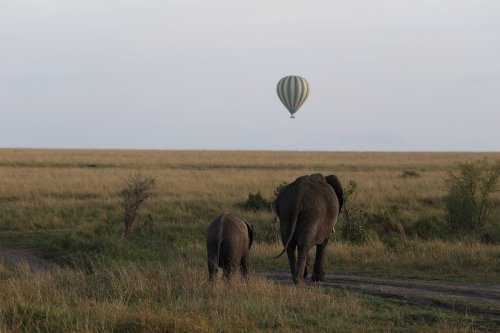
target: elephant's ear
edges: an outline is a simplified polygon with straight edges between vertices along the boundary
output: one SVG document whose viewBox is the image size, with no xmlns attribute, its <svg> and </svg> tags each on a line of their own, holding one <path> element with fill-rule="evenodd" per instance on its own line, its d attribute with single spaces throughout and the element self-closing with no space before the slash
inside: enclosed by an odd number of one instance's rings
<svg viewBox="0 0 500 333">
<path fill-rule="evenodd" d="M 249 250 L 253 242 L 253 230 L 250 225 L 249 225 L 247 221 L 245 221 L 245 225 L 246 224 L 249 236 Z"/>
<path fill-rule="evenodd" d="M 333 188 L 337 196 L 339 203 L 339 214 L 343 204 L 344 200 L 343 195 L 344 197 L 344 193 L 343 188 L 339 180 L 336 175 L 330 175 L 325 177 L 326 180 L 328 184 L 330 184 Z"/>
</svg>

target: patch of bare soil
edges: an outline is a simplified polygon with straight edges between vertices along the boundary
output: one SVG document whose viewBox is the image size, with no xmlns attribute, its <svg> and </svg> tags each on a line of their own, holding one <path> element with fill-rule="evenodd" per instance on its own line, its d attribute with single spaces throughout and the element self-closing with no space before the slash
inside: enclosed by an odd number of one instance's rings
<svg viewBox="0 0 500 333">
<path fill-rule="evenodd" d="M 50 271 L 54 270 L 57 266 L 56 264 L 50 261 L 36 256 L 27 250 L 21 249 L 8 249 L 0 248 L 0 260 L 4 260 L 13 264 L 20 264 L 24 263 L 33 271 Z"/>
<path fill-rule="evenodd" d="M 445 308 L 459 313 L 479 315 L 494 318 L 500 322 L 500 285 L 465 284 L 437 281 L 380 278 L 346 275 L 327 275 L 325 282 L 305 282 L 306 285 L 337 289 L 349 292 L 353 292 L 400 300 L 416 306 Z M 291 273 L 277 272 L 256 274 L 280 283 L 292 283 Z"/>
</svg>

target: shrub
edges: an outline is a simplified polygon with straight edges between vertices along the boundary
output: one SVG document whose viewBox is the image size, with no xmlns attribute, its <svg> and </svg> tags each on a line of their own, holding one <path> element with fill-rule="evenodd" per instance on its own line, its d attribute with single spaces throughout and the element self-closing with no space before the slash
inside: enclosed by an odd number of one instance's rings
<svg viewBox="0 0 500 333">
<path fill-rule="evenodd" d="M 389 235 L 394 235 L 398 237 L 399 238 L 404 238 L 406 233 L 404 228 L 402 224 L 394 219 L 390 217 L 382 223 L 379 227 L 378 231 L 380 236 Z"/>
<path fill-rule="evenodd" d="M 394 249 L 398 247 L 401 243 L 401 238 L 394 235 L 389 235 L 391 236 L 387 236 L 382 239 L 383 244 L 389 249 Z"/>
<path fill-rule="evenodd" d="M 405 237 L 405 232 L 404 228 L 401 223 L 397 221 L 389 211 L 384 211 L 381 213 L 377 213 L 368 215 L 367 218 L 369 226 L 375 230 L 380 237 L 391 234 L 400 237 Z"/>
<path fill-rule="evenodd" d="M 274 192 L 273 197 L 268 200 L 261 195 L 260 190 L 256 193 L 249 193 L 246 201 L 241 205 L 243 209 L 247 210 L 251 210 L 255 211 L 260 210 L 274 209 L 276 202 L 277 198 L 283 189 L 287 185 L 286 181 L 277 186 Z"/>
<path fill-rule="evenodd" d="M 500 161 L 496 161 L 494 164 L 490 165 L 486 159 L 473 162 L 466 162 L 458 163 L 456 172 L 450 171 L 448 177 L 445 181 L 445 189 L 447 193 L 444 198 L 444 203 L 447 214 L 447 221 L 452 230 L 459 236 L 477 237 L 483 231 L 487 221 L 494 206 L 490 200 L 491 194 L 497 190 L 497 185 L 500 174 Z"/>
<path fill-rule="evenodd" d="M 496 222 L 498 223 L 493 223 L 486 226 L 484 231 L 481 237 L 481 240 L 486 243 L 496 244 L 500 244 L 500 222 Z"/>
<path fill-rule="evenodd" d="M 419 177 L 420 175 L 419 173 L 414 170 L 408 169 L 404 170 L 403 169 L 402 176 L 403 178 L 414 177 Z"/>
<path fill-rule="evenodd" d="M 260 210 L 270 209 L 272 205 L 271 201 L 266 200 L 261 194 L 260 190 L 256 193 L 249 193 L 248 196 L 247 200 L 242 205 L 245 210 L 251 210 L 255 211 Z"/>
<path fill-rule="evenodd" d="M 408 230 L 410 235 L 416 236 L 422 239 L 428 240 L 438 238 L 446 238 L 445 235 L 447 230 L 445 222 L 441 219 L 435 216 L 428 216 L 419 219 Z"/>
<path fill-rule="evenodd" d="M 155 179 L 153 177 L 143 176 L 138 174 L 134 174 L 127 177 L 124 182 L 126 187 L 119 193 L 122 200 L 121 203 L 123 210 L 123 220 L 125 228 L 123 235 L 127 239 L 131 233 L 132 224 L 136 218 L 137 212 L 145 200 L 151 196 L 153 187 L 155 183 Z"/>
<path fill-rule="evenodd" d="M 348 221 L 346 218 L 346 222 L 341 230 L 341 239 L 345 240 L 355 244 L 359 244 L 366 243 L 368 239 L 368 232 L 366 227 L 365 218 L 362 212 L 355 212 L 360 214 L 355 217 L 351 215 Z"/>
<path fill-rule="evenodd" d="M 344 190 L 344 205 L 342 209 L 342 215 L 344 219 L 344 223 L 341 229 L 341 239 L 357 244 L 366 243 L 368 239 L 367 222 L 367 215 L 358 207 L 356 207 L 355 200 L 357 196 L 357 184 L 354 180 L 350 180 L 347 186 Z"/>
</svg>

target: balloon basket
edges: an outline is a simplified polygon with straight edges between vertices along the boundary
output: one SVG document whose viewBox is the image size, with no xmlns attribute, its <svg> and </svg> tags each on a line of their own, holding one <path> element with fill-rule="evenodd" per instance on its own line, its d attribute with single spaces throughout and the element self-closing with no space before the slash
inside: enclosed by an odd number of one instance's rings
<svg viewBox="0 0 500 333">
<path fill-rule="evenodd" d="M 295 119 L 295 116 L 293 115 L 290 116 L 291 119 Z"/>
</svg>

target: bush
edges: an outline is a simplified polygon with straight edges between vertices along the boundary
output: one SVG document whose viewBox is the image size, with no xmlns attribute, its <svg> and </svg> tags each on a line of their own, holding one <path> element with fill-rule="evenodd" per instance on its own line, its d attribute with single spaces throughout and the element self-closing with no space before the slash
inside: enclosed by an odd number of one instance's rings
<svg viewBox="0 0 500 333">
<path fill-rule="evenodd" d="M 494 205 L 490 199 L 492 193 L 497 190 L 497 185 L 500 174 L 500 161 L 496 161 L 494 164 L 490 165 L 486 159 L 473 162 L 468 162 L 458 163 L 456 172 L 449 172 L 448 177 L 445 181 L 445 189 L 447 193 L 444 199 L 444 203 L 447 214 L 447 221 L 451 229 L 459 236 L 475 237 L 479 236 L 484 229 Z"/>
<path fill-rule="evenodd" d="M 405 170 L 403 170 L 402 175 L 403 178 L 415 177 L 419 177 L 421 175 L 417 172 L 413 170 L 407 169 Z"/>
<path fill-rule="evenodd" d="M 341 239 L 357 244 L 366 243 L 368 239 L 367 222 L 367 215 L 358 207 L 356 207 L 355 200 L 357 196 L 357 183 L 351 179 L 344 191 L 344 204 L 342 210 L 342 215 L 344 219 L 344 223 L 341 229 Z"/>
<path fill-rule="evenodd" d="M 420 219 L 415 222 L 408 230 L 410 235 L 419 237 L 419 238 L 427 240 L 438 238 L 446 238 L 445 235 L 447 230 L 445 222 L 441 219 L 435 216 L 428 216 Z"/>
<path fill-rule="evenodd" d="M 248 195 L 248 199 L 243 203 L 242 207 L 246 210 L 254 210 L 252 211 L 271 209 L 272 205 L 271 201 L 267 200 L 261 195 L 260 190 L 256 193 L 249 193 Z"/>
<path fill-rule="evenodd" d="M 500 222 L 496 223 L 493 223 L 485 227 L 485 229 L 482 235 L 481 236 L 481 240 L 486 243 L 496 244 L 500 244 Z"/>
<path fill-rule="evenodd" d="M 389 249 L 396 249 L 401 243 L 401 238 L 397 236 L 393 235 L 389 235 L 391 236 L 387 236 L 382 239 L 383 244 Z"/>
<path fill-rule="evenodd" d="M 266 210 L 268 209 L 273 210 L 275 206 L 277 198 L 283 189 L 287 185 L 286 181 L 277 186 L 274 192 L 273 197 L 268 200 L 261 195 L 260 190 L 256 193 L 249 193 L 247 199 L 241 206 L 243 209 L 256 211 L 259 210 Z"/>
<path fill-rule="evenodd" d="M 393 207 L 389 210 L 386 210 L 381 213 L 377 213 L 369 215 L 367 217 L 369 227 L 373 229 L 377 234 L 380 240 L 390 247 L 391 244 L 395 243 L 397 238 L 397 242 L 399 245 L 399 240 L 404 239 L 406 235 L 405 230 L 402 224 L 396 220 L 394 216 L 398 216 L 399 212 L 397 207 Z"/>
<path fill-rule="evenodd" d="M 143 203 L 152 193 L 152 189 L 155 183 L 155 179 L 152 177 L 142 176 L 138 174 L 134 174 L 127 177 L 124 182 L 126 187 L 119 193 L 122 200 L 121 203 L 123 210 L 123 220 L 125 228 L 123 235 L 127 239 L 131 234 L 132 225 L 136 218 L 137 212 Z"/>
<path fill-rule="evenodd" d="M 355 217 L 351 216 L 348 223 L 347 221 L 341 230 L 341 239 L 348 241 L 355 244 L 362 244 L 367 242 L 368 238 L 368 232 L 366 226 L 366 222 L 365 215 L 360 212 L 361 214 Z"/>
</svg>

